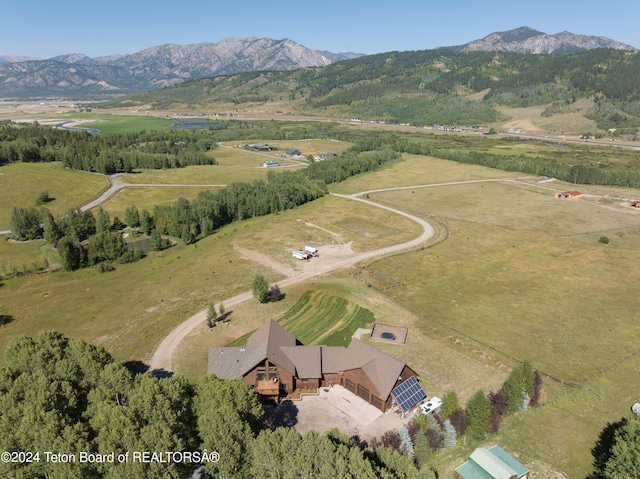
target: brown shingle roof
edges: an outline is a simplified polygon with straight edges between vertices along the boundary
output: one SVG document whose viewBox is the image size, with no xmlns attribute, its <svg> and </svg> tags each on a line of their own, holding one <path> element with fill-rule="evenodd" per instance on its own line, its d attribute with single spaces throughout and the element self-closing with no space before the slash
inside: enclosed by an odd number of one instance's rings
<svg viewBox="0 0 640 479">
<path fill-rule="evenodd" d="M 309 379 L 322 378 L 321 357 L 321 346 L 285 346 L 280 348 L 295 365 L 297 378 Z"/>
<path fill-rule="evenodd" d="M 232 347 L 222 348 L 209 348 L 208 372 L 224 378 L 242 377 L 262 361 L 268 359 L 291 373 L 295 374 L 295 365 L 287 355 L 280 348 L 284 346 L 295 346 L 297 341 L 295 337 L 274 321 L 270 319 L 251 335 L 247 340 L 247 348 L 236 348 Z"/>
<path fill-rule="evenodd" d="M 354 338 L 347 348 L 340 346 L 304 346 L 299 344 L 294 336 L 273 320 L 269 320 L 248 338 L 246 348 L 210 348 L 209 353 L 208 372 L 215 374 L 222 378 L 242 377 L 258 364 L 267 358 L 296 376 L 303 379 L 321 378 L 323 373 L 336 373 L 361 368 L 369 378 L 378 391 L 380 398 L 387 399 L 403 370 L 406 364 Z"/>
</svg>

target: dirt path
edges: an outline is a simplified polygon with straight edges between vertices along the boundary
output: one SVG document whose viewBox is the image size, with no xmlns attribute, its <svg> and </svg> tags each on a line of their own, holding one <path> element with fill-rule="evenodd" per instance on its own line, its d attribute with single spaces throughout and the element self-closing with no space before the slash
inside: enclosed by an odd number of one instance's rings
<svg viewBox="0 0 640 479">
<path fill-rule="evenodd" d="M 361 261 L 376 257 L 384 256 L 415 247 L 425 242 L 434 235 L 434 229 L 428 222 L 416 216 L 382 205 L 358 197 L 359 194 L 347 195 L 336 194 L 335 196 L 355 201 L 359 201 L 394 213 L 409 218 L 422 226 L 423 233 L 411 241 L 367 252 L 353 253 L 350 244 L 321 248 L 322 254 L 306 264 L 303 273 L 297 273 L 278 283 L 281 288 L 304 281 L 310 278 L 342 268 L 349 267 Z M 149 371 L 156 376 L 166 376 L 172 372 L 172 357 L 179 343 L 196 327 L 206 321 L 206 309 L 189 318 L 172 331 L 160 344 L 150 361 Z M 228 308 L 252 298 L 251 292 L 247 292 L 221 302 Z M 219 309 L 219 303 L 215 306 Z"/>
<path fill-rule="evenodd" d="M 274 260 L 268 256 L 258 252 L 242 248 L 234 244 L 234 249 L 243 257 L 250 260 L 264 265 L 288 277 L 295 275 L 297 273 L 295 269 Z"/>
</svg>

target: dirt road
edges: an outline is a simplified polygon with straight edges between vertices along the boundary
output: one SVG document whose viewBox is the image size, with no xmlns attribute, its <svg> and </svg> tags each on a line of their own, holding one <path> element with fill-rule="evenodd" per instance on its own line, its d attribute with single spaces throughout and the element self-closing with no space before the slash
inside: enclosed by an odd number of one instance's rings
<svg viewBox="0 0 640 479">
<path fill-rule="evenodd" d="M 358 197 L 361 193 L 349 195 L 334 195 L 339 197 L 355 201 L 359 201 L 386 210 L 413 220 L 422 226 L 423 230 L 422 234 L 411 241 L 367 252 L 355 253 L 349 247 L 341 249 L 341 254 L 332 254 L 313 259 L 309 264 L 314 266 L 305 269 L 302 273 L 295 274 L 278 283 L 282 288 L 340 268 L 352 266 L 358 262 L 375 257 L 380 257 L 415 247 L 425 242 L 434 235 L 434 229 L 428 222 L 416 216 Z M 161 343 L 158 347 L 150 362 L 149 372 L 160 377 L 168 375 L 172 372 L 172 357 L 180 342 L 195 328 L 206 320 L 206 309 L 189 318 L 172 331 Z M 240 295 L 222 301 L 227 309 L 252 298 L 252 292 L 247 292 Z M 220 303 L 215 306 L 219 308 Z"/>
</svg>

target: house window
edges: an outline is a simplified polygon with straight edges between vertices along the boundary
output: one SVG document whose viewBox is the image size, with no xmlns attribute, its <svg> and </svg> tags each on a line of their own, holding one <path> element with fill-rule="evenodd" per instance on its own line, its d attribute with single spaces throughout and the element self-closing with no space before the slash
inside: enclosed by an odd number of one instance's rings
<svg viewBox="0 0 640 479">
<path fill-rule="evenodd" d="M 282 383 L 281 386 L 284 391 L 288 391 L 289 389 L 289 385 L 286 383 Z"/>
</svg>

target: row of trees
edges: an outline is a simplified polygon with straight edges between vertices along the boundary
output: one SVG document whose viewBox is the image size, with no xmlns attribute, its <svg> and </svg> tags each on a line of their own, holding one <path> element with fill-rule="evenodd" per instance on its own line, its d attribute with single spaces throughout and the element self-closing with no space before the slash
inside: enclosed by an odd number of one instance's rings
<svg viewBox="0 0 640 479">
<path fill-rule="evenodd" d="M 0 371 L 0 450 L 17 454 L 20 450 L 39 455 L 39 460 L 0 461 L 0 476 L 18 478 L 89 477 L 102 478 L 183 478 L 194 466 L 193 462 L 169 457 L 166 453 L 196 452 L 207 455 L 205 469 L 211 476 L 237 479 L 270 477 L 287 478 L 314 478 L 357 477 L 362 479 L 435 478 L 431 471 L 419 471 L 409 459 L 384 446 L 375 451 L 363 450 L 350 439 L 336 432 L 323 435 L 311 432 L 302 436 L 292 429 L 265 429 L 261 420 L 263 411 L 254 392 L 241 380 L 223 380 L 207 374 L 194 385 L 181 376 L 159 380 L 147 374 L 134 375 L 113 360 L 104 349 L 46 330 L 35 339 L 20 337 L 11 341 L 5 352 L 5 366 Z M 99 455 L 130 458 L 126 460 L 80 462 L 80 452 Z M 161 460 L 144 462 L 133 460 L 133 453 L 142 451 L 161 454 Z M 67 462 L 46 460 L 45 453 L 75 455 L 76 460 Z"/>
</svg>

